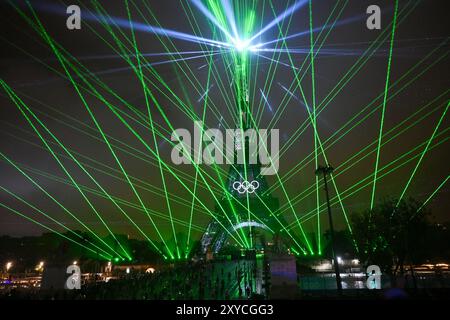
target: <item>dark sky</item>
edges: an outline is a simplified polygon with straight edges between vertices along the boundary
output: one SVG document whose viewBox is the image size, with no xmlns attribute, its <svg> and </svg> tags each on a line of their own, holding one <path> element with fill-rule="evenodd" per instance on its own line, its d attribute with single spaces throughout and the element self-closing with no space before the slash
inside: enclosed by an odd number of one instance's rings
<svg viewBox="0 0 450 320">
<path fill-rule="evenodd" d="M 79 160 L 104 172 L 113 173 L 116 179 L 92 168 L 88 170 L 108 192 L 139 208 L 139 203 L 124 178 L 70 82 L 44 65 L 63 71 L 47 44 L 8 3 L 2 2 L 0 9 L 0 76 L 23 100 L 67 147 L 84 156 Z M 425 115 L 424 119 L 381 148 L 380 163 L 382 167 L 429 139 L 450 97 L 448 46 L 448 1 L 421 1 L 396 29 L 391 72 L 391 84 L 402 78 L 410 69 L 421 61 L 420 65 L 402 79 L 395 92 L 404 85 L 404 89 L 387 102 L 384 127 L 386 133 L 432 100 L 436 100 L 400 127 L 397 132 Z M 48 33 L 69 52 L 120 96 L 145 114 L 146 107 L 141 84 L 132 70 L 110 71 L 128 67 L 124 59 L 107 57 L 92 59 L 86 58 L 116 54 L 97 35 L 112 43 L 112 38 L 99 23 L 84 20 L 80 31 L 68 31 L 65 26 L 64 2 L 31 1 Z M 338 25 L 331 31 L 315 61 L 316 93 L 317 104 L 321 103 L 334 87 L 392 20 L 393 12 L 392 1 L 362 1 L 350 0 L 338 21 L 352 21 Z M 0 94 L 0 151 L 18 164 L 50 194 L 80 219 L 103 235 L 105 229 L 77 190 L 55 180 L 67 178 L 15 106 L 2 90 Z M 149 152 L 117 119 L 102 102 L 87 94 L 86 99 L 106 134 L 117 140 L 117 154 L 129 175 L 140 180 L 138 190 L 147 207 L 167 217 L 168 213 L 165 198 L 150 192 L 163 186 L 157 163 L 149 158 Z M 318 117 L 318 132 L 324 142 L 384 90 L 389 43 L 385 40 L 375 53 Z M 448 115 L 443 121 L 432 145 L 444 141 L 426 154 L 406 195 L 424 201 L 448 175 L 450 162 L 448 136 Z M 200 116 L 203 105 L 198 100 L 205 89 L 207 78 L 206 57 L 186 61 L 201 85 L 193 87 L 191 77 L 184 75 L 174 63 L 156 65 L 155 69 L 175 93 Z M 0 161 L 0 184 L 69 227 L 79 229 L 79 224 L 5 161 Z M 337 167 L 378 137 L 381 108 L 326 151 L 330 164 Z M 194 34 L 179 0 L 147 1 L 161 27 L 186 33 Z M 417 162 L 418 158 L 382 178 L 377 185 L 377 200 L 390 196 L 399 196 Z M 313 133 L 310 126 L 279 160 L 281 177 L 313 151 Z M 291 98 L 276 127 L 280 129 L 282 145 L 308 117 L 303 105 Z M 89 194 L 89 198 L 115 232 L 139 236 L 133 227 L 109 201 Z M 41 233 L 44 229 L 0 207 L 0 233 L 19 236 Z M 184 222 L 189 220 L 191 196 L 176 180 L 165 175 L 174 216 Z M 232 93 L 222 59 L 214 58 L 218 73 L 211 80 L 210 98 L 228 124 L 232 121 L 219 88 L 218 77 L 222 79 L 230 97 Z M 372 173 L 376 154 L 372 154 L 335 179 L 341 192 Z M 276 70 L 272 88 L 266 94 L 275 112 L 286 93 L 279 84 L 289 87 L 293 79 L 293 70 L 279 63 Z M 284 184 L 290 199 L 314 184 L 314 160 Z M 429 204 L 436 221 L 449 221 L 449 188 L 447 183 Z M 259 103 L 271 62 L 261 58 L 251 84 L 252 105 Z M 174 127 L 192 128 L 193 123 L 159 92 L 155 95 Z M 371 185 L 343 200 L 348 213 L 366 209 L 370 204 Z M 0 202 L 28 215 L 55 229 L 61 229 L 0 189 Z M 166 51 L 154 34 L 136 31 L 136 40 L 142 53 L 157 53 Z M 333 8 L 335 1 L 313 1 L 313 27 L 322 27 Z M 365 25 L 365 10 L 369 4 L 378 4 L 382 9 L 382 30 L 368 30 Z M 287 35 L 309 30 L 309 19 L 307 5 L 294 13 Z M 144 212 L 127 206 L 127 213 L 154 239 L 155 232 Z M 80 184 L 98 191 L 90 179 L 70 160 L 63 159 L 63 163 Z M 108 14 L 115 17 L 127 18 L 123 1 L 101 1 Z M 312 193 L 293 207 L 300 217 L 315 208 L 315 197 Z M 211 26 L 200 12 L 191 6 L 204 38 L 213 38 Z M 309 49 L 309 34 L 287 41 L 289 48 Z M 193 224 L 204 229 L 211 218 L 201 209 L 194 212 Z M 263 15 L 262 5 L 258 5 L 257 24 L 266 24 L 274 18 L 267 4 Z M 203 50 L 199 45 L 175 39 L 173 43 L 178 51 Z M 152 133 L 130 119 L 131 124 L 147 143 L 153 144 Z M 197 194 L 212 211 L 215 199 L 202 187 Z M 159 149 L 162 159 L 170 163 L 170 147 L 158 137 Z M 311 75 L 309 71 L 302 83 L 307 98 L 311 101 Z M 125 105 L 100 88 L 108 101 L 130 114 Z M 265 128 L 274 116 L 266 107 L 259 127 Z M 155 223 L 165 232 L 171 232 L 167 219 L 155 217 Z M 217 128 L 219 121 L 208 108 L 206 125 Z M 276 27 L 261 36 L 263 42 L 277 39 Z M 181 173 L 193 179 L 196 171 L 190 166 L 179 166 Z M 279 15 L 288 6 L 287 2 L 276 0 L 274 9 Z M 307 54 L 293 54 L 294 66 L 300 66 Z M 135 1 L 151 23 L 157 24 L 140 1 Z M 338 227 L 344 227 L 340 206 L 336 205 Z M 399 11 L 411 6 L 417 1 L 399 1 Z M 131 14 L 135 21 L 145 23 L 133 5 Z M 154 121 L 168 128 L 155 108 Z M 149 63 L 167 60 L 167 56 L 148 57 Z M 286 198 L 278 188 L 274 193 L 284 206 Z M 361 118 L 382 102 L 382 97 L 362 114 Z M 177 232 L 186 233 L 186 225 L 175 224 Z M 284 213 L 287 220 L 292 221 L 293 214 L 289 207 Z M 288 55 L 280 54 L 278 61 L 289 64 Z M 19 1 L 15 1 L 29 17 L 32 13 Z M 307 231 L 314 231 L 313 221 L 305 223 Z M 92 4 L 86 1 L 80 6 L 92 9 Z M 268 177 L 269 184 L 277 183 L 276 177 Z M 204 169 L 213 176 L 214 170 L 204 165 Z M 125 35 L 130 37 L 130 29 L 122 29 Z M 199 237 L 200 231 L 195 229 L 193 237 Z M 124 151 L 132 152 L 139 157 L 134 157 Z M 53 7 L 53 13 L 43 9 Z M 293 93 L 300 98 L 299 89 Z M 257 57 L 251 57 L 254 66 Z"/>
</svg>

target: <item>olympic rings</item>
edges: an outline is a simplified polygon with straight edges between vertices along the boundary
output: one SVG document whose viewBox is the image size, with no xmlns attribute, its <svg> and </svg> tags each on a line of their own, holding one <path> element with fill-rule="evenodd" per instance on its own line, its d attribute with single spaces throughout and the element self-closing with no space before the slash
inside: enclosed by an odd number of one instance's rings
<svg viewBox="0 0 450 320">
<path fill-rule="evenodd" d="M 245 192 L 249 193 L 253 193 L 259 188 L 260 184 L 258 181 L 254 180 L 250 182 L 245 180 L 246 181 L 239 182 L 241 181 L 235 181 L 232 186 L 234 190 L 235 190 L 240 194 L 244 194 Z"/>
</svg>

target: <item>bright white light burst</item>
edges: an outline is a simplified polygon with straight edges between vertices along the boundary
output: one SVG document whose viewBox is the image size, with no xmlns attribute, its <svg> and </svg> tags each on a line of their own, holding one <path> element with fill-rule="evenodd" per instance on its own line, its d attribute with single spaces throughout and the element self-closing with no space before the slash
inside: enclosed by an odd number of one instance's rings
<svg viewBox="0 0 450 320">
<path fill-rule="evenodd" d="M 236 39 L 234 40 L 234 44 L 235 48 L 239 51 L 243 51 L 246 50 L 249 46 L 250 45 L 250 41 L 246 40 Z"/>
</svg>

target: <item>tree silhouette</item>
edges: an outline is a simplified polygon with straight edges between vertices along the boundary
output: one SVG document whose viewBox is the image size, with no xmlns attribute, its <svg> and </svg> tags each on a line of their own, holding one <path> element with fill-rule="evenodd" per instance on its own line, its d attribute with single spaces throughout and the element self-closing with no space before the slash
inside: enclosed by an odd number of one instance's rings
<svg viewBox="0 0 450 320">
<path fill-rule="evenodd" d="M 392 275 L 399 273 L 404 273 L 405 265 L 414 263 L 422 259 L 426 256 L 429 245 L 426 240 L 426 235 L 431 226 L 427 218 L 429 211 L 421 209 L 422 204 L 414 199 L 410 198 L 400 201 L 397 206 L 398 201 L 394 199 L 387 199 L 382 202 L 371 210 L 367 210 L 363 212 L 354 214 L 351 218 L 355 240 L 359 249 L 359 256 L 362 263 L 366 265 L 376 264 L 381 268 L 383 272 Z"/>
</svg>

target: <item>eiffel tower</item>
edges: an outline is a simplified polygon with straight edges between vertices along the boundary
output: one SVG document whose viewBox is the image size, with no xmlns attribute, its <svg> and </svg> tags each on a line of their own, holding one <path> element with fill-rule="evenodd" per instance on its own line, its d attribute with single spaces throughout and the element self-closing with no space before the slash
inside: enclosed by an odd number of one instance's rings
<svg viewBox="0 0 450 320">
<path fill-rule="evenodd" d="M 281 224 L 286 225 L 282 217 L 277 217 L 279 208 L 279 200 L 268 192 L 268 184 L 264 175 L 260 175 L 261 165 L 258 158 L 257 163 L 249 164 L 249 137 L 244 137 L 243 141 L 235 141 L 235 155 L 239 152 L 244 152 L 244 163 L 231 165 L 228 174 L 225 185 L 227 189 L 215 206 L 216 217 L 221 223 L 216 220 L 211 221 L 201 239 L 201 245 L 203 253 L 209 252 L 218 253 L 231 235 L 238 233 L 247 239 L 247 249 L 258 249 L 253 239 L 256 230 L 276 234 L 281 228 Z M 245 63 L 242 63 L 243 58 L 238 56 L 234 82 L 239 118 L 239 127 L 245 130 L 253 128 L 252 124 L 249 120 L 249 98 L 245 67 Z M 222 227 L 227 225 L 227 230 Z"/>
</svg>

